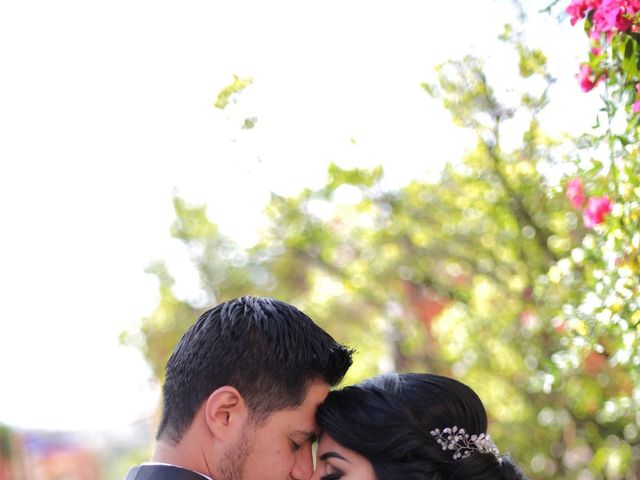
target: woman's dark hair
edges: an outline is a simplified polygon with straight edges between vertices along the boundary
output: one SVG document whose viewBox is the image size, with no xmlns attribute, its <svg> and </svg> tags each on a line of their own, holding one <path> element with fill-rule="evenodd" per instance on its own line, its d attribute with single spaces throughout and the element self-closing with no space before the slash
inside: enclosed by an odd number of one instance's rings
<svg viewBox="0 0 640 480">
<path fill-rule="evenodd" d="M 500 456 L 475 450 L 468 457 L 454 459 L 452 450 L 443 450 L 430 432 L 454 427 L 463 428 L 470 435 L 487 433 L 487 415 L 481 400 L 471 388 L 454 379 L 438 375 L 410 373 L 381 375 L 354 386 L 331 392 L 317 412 L 317 419 L 324 432 L 338 443 L 368 459 L 372 465 L 378 480 L 445 480 L 456 479 L 487 480 L 502 479 L 506 480 L 527 479 L 507 455 Z"/>
<path fill-rule="evenodd" d="M 163 388 L 163 412 L 156 438 L 166 436 L 177 444 L 190 425 L 198 409 L 212 392 L 225 385 L 234 386 L 244 397 L 254 421 L 259 422 L 275 411 L 300 405 L 303 401 L 311 382 L 318 380 L 333 386 L 340 382 L 352 362 L 352 351 L 338 343 L 306 315 L 294 307 L 278 300 L 247 296 L 225 302 L 204 313 L 181 338 L 166 365 L 166 376 Z"/>
</svg>

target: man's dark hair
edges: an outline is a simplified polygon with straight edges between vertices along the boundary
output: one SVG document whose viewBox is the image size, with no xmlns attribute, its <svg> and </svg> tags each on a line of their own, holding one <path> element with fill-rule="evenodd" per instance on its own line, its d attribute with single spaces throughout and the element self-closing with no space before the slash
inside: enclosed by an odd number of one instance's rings
<svg viewBox="0 0 640 480">
<path fill-rule="evenodd" d="M 319 380 L 333 386 L 341 381 L 352 362 L 352 351 L 338 343 L 306 315 L 294 307 L 275 299 L 246 296 L 223 303 L 204 313 L 181 338 L 166 365 L 166 377 L 163 389 L 163 413 L 157 434 L 157 439 L 166 435 L 177 444 L 191 423 L 198 409 L 213 391 L 225 385 L 233 386 L 240 392 L 247 403 L 252 419 L 258 423 L 275 411 L 298 406 L 303 402 L 311 382 Z"/>
</svg>

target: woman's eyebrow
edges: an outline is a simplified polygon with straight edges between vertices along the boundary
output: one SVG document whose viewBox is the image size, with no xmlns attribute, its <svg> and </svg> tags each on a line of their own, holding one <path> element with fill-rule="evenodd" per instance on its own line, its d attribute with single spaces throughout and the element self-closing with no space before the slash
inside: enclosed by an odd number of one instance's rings
<svg viewBox="0 0 640 480">
<path fill-rule="evenodd" d="M 332 451 L 329 451 L 319 456 L 319 459 L 324 461 L 325 460 L 331 458 L 336 458 L 344 461 L 348 463 L 352 463 L 351 462 L 341 455 L 336 452 Z"/>
</svg>

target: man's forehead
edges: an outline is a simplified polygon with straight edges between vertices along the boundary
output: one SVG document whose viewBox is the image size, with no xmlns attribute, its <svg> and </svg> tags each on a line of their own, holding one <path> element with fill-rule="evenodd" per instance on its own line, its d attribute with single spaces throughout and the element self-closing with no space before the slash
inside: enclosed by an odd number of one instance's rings
<svg viewBox="0 0 640 480">
<path fill-rule="evenodd" d="M 308 402 L 312 404 L 315 410 L 318 406 L 325 401 L 330 391 L 330 387 L 327 383 L 320 381 L 312 383 L 308 390 L 305 399 L 304 404 Z"/>
<path fill-rule="evenodd" d="M 320 431 L 315 418 L 317 408 L 325 399 L 329 391 L 329 387 L 326 383 L 320 382 L 314 382 L 307 392 L 303 402 L 300 405 L 288 407 L 271 413 L 267 421 L 273 425 L 279 424 L 291 433 L 304 438 L 318 438 Z"/>
</svg>

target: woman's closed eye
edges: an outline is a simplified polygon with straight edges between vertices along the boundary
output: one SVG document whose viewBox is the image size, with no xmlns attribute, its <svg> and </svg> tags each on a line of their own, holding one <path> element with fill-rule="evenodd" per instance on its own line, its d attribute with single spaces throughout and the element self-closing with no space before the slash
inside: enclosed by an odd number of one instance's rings
<svg viewBox="0 0 640 480">
<path fill-rule="evenodd" d="M 321 477 L 321 480 L 338 480 L 343 476 L 343 472 L 337 469 L 333 468 L 333 471 L 325 473 L 326 474 Z"/>
<path fill-rule="evenodd" d="M 317 460 L 316 471 L 314 475 L 314 480 L 376 480 L 376 476 L 371 463 L 366 458 L 361 456 L 357 453 L 338 444 L 329 436 L 323 432 L 317 450 L 318 455 Z"/>
<path fill-rule="evenodd" d="M 344 472 L 339 468 L 333 465 L 334 459 L 338 459 L 338 461 L 346 461 L 346 459 L 341 455 L 335 452 L 328 452 L 319 456 L 319 460 L 323 463 L 322 469 L 324 470 L 324 474 L 320 478 L 320 480 L 338 480 L 344 476 Z"/>
</svg>

